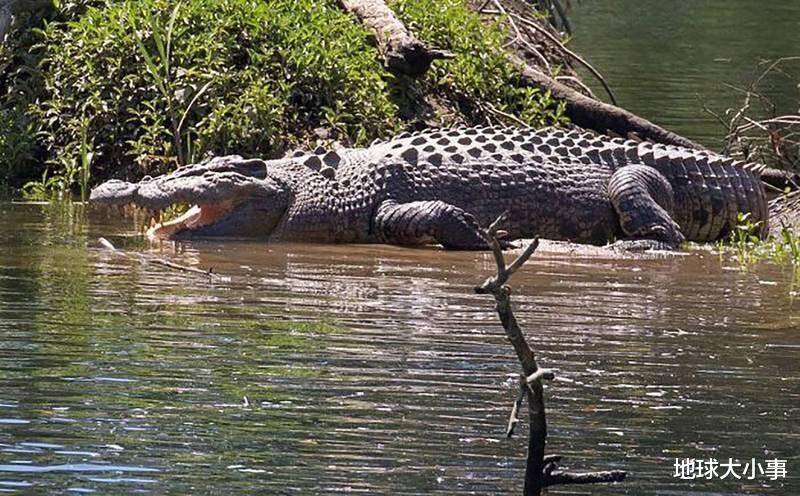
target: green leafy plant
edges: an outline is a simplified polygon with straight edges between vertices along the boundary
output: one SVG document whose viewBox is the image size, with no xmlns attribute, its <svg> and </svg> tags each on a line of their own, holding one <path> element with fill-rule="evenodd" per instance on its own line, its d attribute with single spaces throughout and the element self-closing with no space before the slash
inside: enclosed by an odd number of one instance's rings
<svg viewBox="0 0 800 496">
<path fill-rule="evenodd" d="M 42 121 L 28 111 L 31 104 L 43 91 L 42 81 L 39 75 L 38 67 L 42 54 L 35 46 L 40 39 L 39 32 L 31 27 L 40 24 L 44 10 L 36 8 L 32 10 L 23 9 L 15 16 L 10 30 L 0 45 L 0 183 L 19 183 L 18 178 L 39 174 L 42 150 L 41 142 L 44 138 Z"/>
<path fill-rule="evenodd" d="M 737 215 L 737 222 L 735 227 L 730 234 L 730 243 L 733 248 L 736 255 L 737 259 L 743 267 L 748 267 L 762 258 L 763 242 L 757 234 L 761 226 L 761 222 L 752 222 L 750 213 L 743 213 L 739 212 Z"/>
<path fill-rule="evenodd" d="M 515 119 L 537 127 L 564 122 L 563 107 L 544 92 L 518 86 L 516 72 L 505 59 L 503 29 L 483 22 L 462 0 L 397 0 L 392 5 L 426 42 L 454 51 L 456 59 L 436 62 L 423 81 L 413 81 L 388 74 L 365 29 L 332 0 L 228 0 L 219 3 L 200 0 L 62 0 L 54 3 L 53 11 L 0 51 L 0 88 L 8 88 L 7 94 L 0 93 L 0 182 L 39 178 L 27 186 L 27 192 L 86 190 L 91 183 L 117 174 L 132 177 L 162 173 L 210 154 L 237 154 L 270 158 L 283 155 L 288 148 L 311 145 L 320 138 L 361 146 L 376 138 L 390 136 L 405 127 L 404 121 L 483 123 L 490 116 L 513 115 Z M 432 111 L 411 115 L 405 109 L 412 104 Z"/>
<path fill-rule="evenodd" d="M 89 141 L 88 132 L 89 122 L 87 118 L 82 121 L 81 131 L 80 154 L 80 167 L 79 171 L 80 177 L 80 186 L 81 200 L 85 203 L 89 190 L 89 186 L 91 174 L 91 166 L 94 155 Z"/>
<path fill-rule="evenodd" d="M 145 46 L 144 42 L 138 37 L 134 38 L 148 72 L 166 104 L 168 116 L 170 121 L 173 146 L 172 152 L 176 154 L 178 163 L 182 165 L 186 163 L 185 155 L 192 156 L 191 149 L 191 138 L 188 139 L 189 146 L 184 150 L 183 127 L 192 108 L 211 85 L 213 80 L 207 81 L 186 105 L 183 112 L 179 112 L 183 93 L 176 85 L 172 76 L 171 61 L 173 57 L 172 44 L 176 21 L 182 2 L 178 2 L 173 9 L 166 27 L 157 20 L 149 10 L 145 12 L 145 25 L 150 30 L 157 51 L 151 54 Z M 135 30 L 137 25 L 132 20 Z"/>
<path fill-rule="evenodd" d="M 794 233 L 791 227 L 784 226 L 775 242 L 773 253 L 776 260 L 781 263 L 790 263 L 800 270 L 800 234 Z"/>
<path fill-rule="evenodd" d="M 45 169 L 40 180 L 29 181 L 23 187 L 23 194 L 27 199 L 42 200 L 57 198 L 68 198 L 74 185 L 79 187 L 81 200 L 85 202 L 89 193 L 92 163 L 94 156 L 88 134 L 89 120 L 85 117 L 81 120 L 80 135 L 80 142 L 77 147 L 73 146 L 68 149 L 69 151 L 57 159 L 56 172 L 50 176 L 50 168 Z"/>
<path fill-rule="evenodd" d="M 720 253 L 724 254 L 729 246 L 743 270 L 748 270 L 755 264 L 764 260 L 772 260 L 782 265 L 790 265 L 796 277 L 800 272 L 800 235 L 796 233 L 789 227 L 784 226 L 778 235 L 763 238 L 758 235 L 761 229 L 761 222 L 752 222 L 750 214 L 738 213 L 737 218 L 737 224 L 726 243 L 720 243 Z"/>
<path fill-rule="evenodd" d="M 29 200 L 46 200 L 57 191 L 61 190 L 61 177 L 49 177 L 49 169 L 45 168 L 40 179 L 30 181 L 24 184 L 22 188 L 23 197 Z"/>
<path fill-rule="evenodd" d="M 424 93 L 438 93 L 455 102 L 462 102 L 462 110 L 474 119 L 488 116 L 501 119 L 506 115 L 514 116 L 516 120 L 534 127 L 541 127 L 566 123 L 564 104 L 553 99 L 549 92 L 519 86 L 517 71 L 508 61 L 505 46 L 507 34 L 499 22 L 488 23 L 470 9 L 464 0 L 395 0 L 388 3 L 403 21 L 417 32 L 420 38 L 437 47 L 447 49 L 455 54 L 455 58 L 435 63 L 423 81 Z"/>
<path fill-rule="evenodd" d="M 96 144 L 96 176 L 104 177 L 110 165 L 135 170 L 140 174 L 161 172 L 211 152 L 269 156 L 281 155 L 288 142 L 309 139 L 318 126 L 334 129 L 336 138 L 354 142 L 371 139 L 396 126 L 395 108 L 385 89 L 386 74 L 366 40 L 365 31 L 331 2 L 300 1 L 276 0 L 232 0 L 220 3 L 186 0 L 178 3 L 162 0 L 110 2 L 101 8 L 89 6 L 76 21 L 49 24 L 43 32 L 48 55 L 42 67 L 48 96 L 39 115 L 45 121 L 50 153 L 55 157 L 80 140 L 78 114 L 91 117 L 91 134 Z"/>
</svg>

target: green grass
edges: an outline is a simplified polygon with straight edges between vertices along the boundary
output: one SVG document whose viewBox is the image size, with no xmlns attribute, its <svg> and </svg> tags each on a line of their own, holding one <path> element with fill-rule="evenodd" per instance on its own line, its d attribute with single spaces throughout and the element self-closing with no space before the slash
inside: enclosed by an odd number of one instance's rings
<svg viewBox="0 0 800 496">
<path fill-rule="evenodd" d="M 20 184 L 33 178 L 28 192 L 41 196 L 50 191 L 78 191 L 113 174 L 131 177 L 167 172 L 182 163 L 195 161 L 209 154 L 236 154 L 274 158 L 293 148 L 313 145 L 322 128 L 329 139 L 359 146 L 419 123 L 482 123 L 506 112 L 535 127 L 563 122 L 563 106 L 537 90 L 518 87 L 516 73 L 506 61 L 502 46 L 506 35 L 498 25 L 486 24 L 466 7 L 465 0 L 399 0 L 390 3 L 425 42 L 455 52 L 454 60 L 438 61 L 420 82 L 388 74 L 366 30 L 332 0 L 228 0 L 224 2 L 152 0 L 74 0 L 57 2 L 54 12 L 28 22 L 38 28 L 15 33 L 14 41 L 0 51 L 0 154 L 0 182 Z"/>
<path fill-rule="evenodd" d="M 781 265 L 790 266 L 795 274 L 800 274 L 800 233 L 796 233 L 789 227 L 783 227 L 777 236 L 770 236 L 763 239 L 757 235 L 761 227 L 759 222 L 753 222 L 748 214 L 740 214 L 737 218 L 737 225 L 727 240 L 719 244 L 720 252 L 732 251 L 743 270 L 747 270 L 759 262 L 765 260 L 772 260 Z"/>
</svg>

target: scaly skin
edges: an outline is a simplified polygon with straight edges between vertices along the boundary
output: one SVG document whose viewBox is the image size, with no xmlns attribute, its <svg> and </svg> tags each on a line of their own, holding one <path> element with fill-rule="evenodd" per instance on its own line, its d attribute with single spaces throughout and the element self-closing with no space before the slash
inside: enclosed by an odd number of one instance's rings
<svg viewBox="0 0 800 496">
<path fill-rule="evenodd" d="M 391 243 L 409 245 L 435 241 L 453 249 L 481 249 L 486 247 L 479 230 L 507 211 L 507 239 L 537 236 L 582 243 L 605 244 L 618 239 L 632 247 L 676 247 L 684 240 L 703 242 L 718 240 L 735 227 L 737 212 L 747 213 L 767 231 L 768 212 L 765 193 L 759 177 L 760 166 L 738 162 L 709 152 L 609 138 L 579 131 L 518 129 L 490 127 L 425 131 L 374 144 L 367 148 L 315 153 L 268 161 L 233 156 L 216 158 L 207 163 L 182 167 L 173 174 L 136 183 L 109 181 L 92 191 L 92 201 L 122 204 L 131 202 L 156 211 L 174 203 L 199 204 L 200 210 L 151 231 L 160 237 L 216 236 L 257 236 L 278 240 L 342 243 Z"/>
</svg>

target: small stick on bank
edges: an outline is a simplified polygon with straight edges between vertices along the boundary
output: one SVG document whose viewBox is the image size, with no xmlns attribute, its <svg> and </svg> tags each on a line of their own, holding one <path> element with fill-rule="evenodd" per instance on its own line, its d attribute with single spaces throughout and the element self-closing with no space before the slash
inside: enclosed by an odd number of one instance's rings
<svg viewBox="0 0 800 496">
<path fill-rule="evenodd" d="M 511 290 L 506 284 L 511 276 L 532 256 L 539 244 L 538 238 L 534 239 L 511 264 L 507 266 L 498 237 L 498 232 L 502 223 L 506 221 L 505 213 L 495 221 L 487 230 L 485 236 L 492 250 L 497 268 L 496 274 L 488 278 L 482 285 L 475 288 L 476 294 L 493 294 L 496 304 L 496 310 L 507 336 L 513 347 L 522 366 L 523 374 L 520 378 L 520 392 L 513 406 L 507 429 L 507 436 L 511 436 L 518 421 L 518 414 L 523 397 L 527 399 L 530 424 L 524 490 L 524 496 L 539 496 L 543 488 L 554 485 L 622 481 L 627 476 L 625 471 L 612 471 L 577 473 L 567 472 L 557 469 L 561 456 L 545 455 L 547 429 L 542 380 L 555 378 L 555 373 L 551 370 L 539 368 L 533 351 L 530 347 L 513 313 L 510 298 Z"/>
</svg>

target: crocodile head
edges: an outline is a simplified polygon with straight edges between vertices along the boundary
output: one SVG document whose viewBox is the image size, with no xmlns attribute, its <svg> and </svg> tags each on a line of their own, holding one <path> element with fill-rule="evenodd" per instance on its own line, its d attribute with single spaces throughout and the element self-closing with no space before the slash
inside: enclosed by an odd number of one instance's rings
<svg viewBox="0 0 800 496">
<path fill-rule="evenodd" d="M 107 181 L 91 191 L 90 202 L 121 205 L 132 204 L 151 210 L 159 211 L 176 204 L 193 205 L 186 213 L 175 219 L 157 225 L 148 231 L 148 235 L 159 238 L 222 237 L 268 237 L 282 217 L 289 204 L 291 194 L 284 185 L 268 176 L 267 162 L 257 159 L 244 159 L 239 156 L 223 156 L 203 163 L 181 167 L 171 174 L 154 178 L 148 177 L 137 183 L 114 180 Z"/>
</svg>

